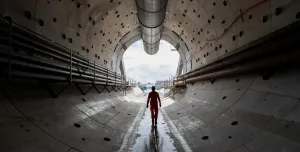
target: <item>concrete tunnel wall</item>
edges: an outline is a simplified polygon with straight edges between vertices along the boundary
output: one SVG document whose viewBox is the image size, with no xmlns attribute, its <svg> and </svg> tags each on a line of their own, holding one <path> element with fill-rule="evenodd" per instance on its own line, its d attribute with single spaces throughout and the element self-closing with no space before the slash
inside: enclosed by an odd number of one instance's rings
<svg viewBox="0 0 300 152">
<path fill-rule="evenodd" d="M 268 80 L 262 80 L 259 75 L 244 75 L 218 79 L 212 84 L 207 81 L 198 82 L 192 85 L 188 83 L 188 88 L 175 95 L 175 103 L 165 108 L 167 114 L 194 151 L 270 152 L 277 151 L 299 151 L 299 91 L 299 68 L 283 71 L 279 71 Z M 51 97 L 45 89 L 39 85 L 28 85 L 1 85 L 0 114 L 0 149 L 6 151 L 92 151 L 117 151 L 121 146 L 125 137 L 140 109 L 144 104 L 128 102 L 136 98 L 129 94 L 125 96 L 119 93 L 106 93 L 99 94 L 93 90 L 83 97 L 76 88 L 71 86 L 58 98 Z M 245 1 L 235 0 L 222 1 L 194 0 L 187 1 L 169 0 L 164 26 L 178 35 L 188 48 L 192 61 L 192 69 L 203 66 L 224 56 L 231 55 L 237 49 L 299 20 L 300 0 L 249 0 Z M 12 0 L 0 1 L 0 16 L 9 16 L 16 22 L 38 33 L 83 55 L 102 66 L 117 71 L 111 63 L 117 63 L 117 57 L 123 49 L 114 50 L 119 42 L 128 32 L 138 28 L 135 4 L 133 0 L 118 1 L 114 0 L 88 0 L 84 1 L 66 0 L 32 0 L 28 1 Z M 52 86 L 56 92 L 63 86 Z M 170 38 L 174 40 L 174 36 L 168 34 Z"/>
<path fill-rule="evenodd" d="M 179 133 L 185 138 L 193 151 L 216 152 L 281 152 L 285 151 L 290 152 L 296 152 L 300 150 L 300 139 L 298 135 L 300 129 L 299 124 L 300 102 L 300 97 L 299 93 L 300 87 L 299 83 L 300 77 L 299 67 L 287 70 L 278 70 L 269 80 L 263 80 L 261 76 L 256 74 L 246 75 L 242 75 L 218 79 L 213 83 L 207 80 L 188 85 L 187 89 L 179 89 L 174 97 L 175 102 L 164 109 L 177 128 Z"/>
</svg>

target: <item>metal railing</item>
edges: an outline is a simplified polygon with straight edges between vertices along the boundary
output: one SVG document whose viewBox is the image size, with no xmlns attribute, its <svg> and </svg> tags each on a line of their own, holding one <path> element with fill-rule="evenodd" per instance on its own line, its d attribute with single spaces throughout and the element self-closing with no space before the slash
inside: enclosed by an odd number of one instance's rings
<svg viewBox="0 0 300 152">
<path fill-rule="evenodd" d="M 176 94 L 175 87 L 176 87 L 175 83 L 177 79 L 177 77 L 171 75 L 168 79 L 164 81 L 164 87 L 165 91 L 167 89 L 169 90 L 166 92 L 164 92 L 164 97 L 168 97 L 168 96 Z"/>
<path fill-rule="evenodd" d="M 175 84 L 176 87 L 186 86 L 188 83 L 192 84 L 199 81 L 205 80 L 209 80 L 212 85 L 217 78 L 253 73 L 259 74 L 265 79 L 270 75 L 281 68 L 290 68 L 294 66 L 299 64 L 300 54 L 299 38 L 300 30 L 299 28 L 300 24 L 300 20 L 295 22 L 269 34 L 246 45 L 236 49 L 232 51 L 226 55 L 223 55 L 209 62 L 203 66 L 199 66 L 191 71 L 183 74 L 176 79 Z"/>
<path fill-rule="evenodd" d="M 102 67 L 82 56 L 72 50 L 50 40 L 45 37 L 34 32 L 12 21 L 12 19 L 8 17 L 4 18 L 0 17 L 0 65 L 1 69 L 0 74 L 1 81 L 22 80 L 28 80 L 28 79 L 46 82 L 66 82 L 70 84 L 76 83 L 77 84 L 88 84 L 121 87 L 131 87 L 136 85 L 136 81 L 123 75 Z"/>
</svg>

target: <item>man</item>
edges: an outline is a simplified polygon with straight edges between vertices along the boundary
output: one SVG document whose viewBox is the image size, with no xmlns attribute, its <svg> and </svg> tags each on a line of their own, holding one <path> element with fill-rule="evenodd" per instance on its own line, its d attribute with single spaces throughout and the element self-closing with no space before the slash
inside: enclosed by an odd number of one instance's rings
<svg viewBox="0 0 300 152">
<path fill-rule="evenodd" d="M 150 107 L 152 122 L 152 126 L 154 126 L 154 120 L 155 122 L 155 126 L 157 125 L 158 109 L 158 104 L 157 99 L 159 102 L 160 108 L 161 106 L 161 101 L 159 95 L 155 90 L 155 86 L 152 86 L 152 92 L 149 93 L 147 101 L 147 109 L 150 101 Z"/>
</svg>

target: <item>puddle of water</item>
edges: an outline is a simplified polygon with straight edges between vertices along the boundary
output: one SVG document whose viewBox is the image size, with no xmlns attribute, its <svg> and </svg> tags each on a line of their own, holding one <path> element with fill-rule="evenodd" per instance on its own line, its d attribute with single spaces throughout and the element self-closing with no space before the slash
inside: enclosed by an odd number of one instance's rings
<svg viewBox="0 0 300 152">
<path fill-rule="evenodd" d="M 151 126 L 152 123 L 150 110 L 148 107 L 145 111 L 139 126 L 136 131 L 135 134 L 135 138 L 129 149 L 129 151 L 140 152 L 164 152 L 177 151 L 174 145 L 174 140 L 170 137 L 171 132 L 169 128 L 160 111 L 159 109 L 157 127 L 156 129 Z"/>
</svg>

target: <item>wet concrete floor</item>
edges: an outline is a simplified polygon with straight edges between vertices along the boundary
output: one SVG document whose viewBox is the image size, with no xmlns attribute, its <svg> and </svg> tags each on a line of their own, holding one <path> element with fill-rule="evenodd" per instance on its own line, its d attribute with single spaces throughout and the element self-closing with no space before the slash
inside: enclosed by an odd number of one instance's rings
<svg viewBox="0 0 300 152">
<path fill-rule="evenodd" d="M 144 113 L 142 117 L 139 125 L 135 131 L 136 137 L 132 142 L 131 146 L 129 147 L 129 151 L 140 152 L 163 152 L 178 151 L 182 151 L 176 149 L 182 149 L 180 148 L 176 148 L 180 145 L 176 144 L 175 140 L 172 136 L 170 129 L 161 112 L 161 108 L 159 108 L 158 117 L 157 127 L 152 127 L 151 116 L 150 107 L 146 109 L 145 109 Z M 139 98 L 142 100 L 146 102 L 146 99 L 147 95 L 145 95 L 144 98 Z"/>
</svg>

